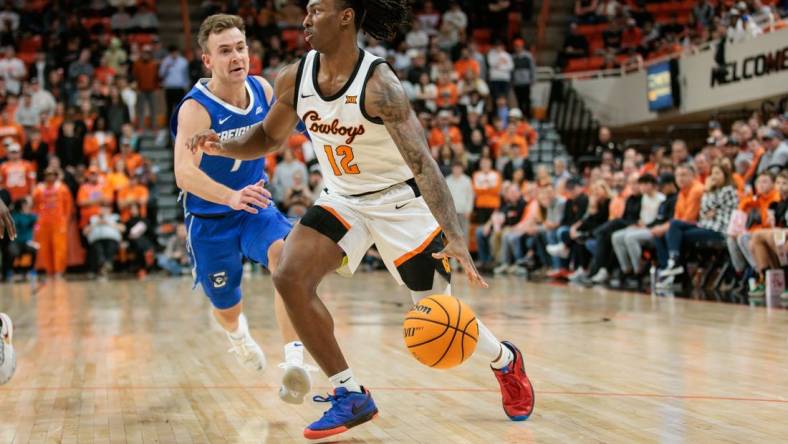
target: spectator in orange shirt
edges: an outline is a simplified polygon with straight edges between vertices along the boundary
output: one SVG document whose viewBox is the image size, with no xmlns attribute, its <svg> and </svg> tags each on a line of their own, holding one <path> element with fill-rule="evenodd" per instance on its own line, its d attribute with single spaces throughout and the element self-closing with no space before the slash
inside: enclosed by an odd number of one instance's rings
<svg viewBox="0 0 788 444">
<path fill-rule="evenodd" d="M 115 69 L 107 64 L 108 63 L 108 59 L 102 57 L 100 65 L 94 72 L 94 78 L 98 80 L 103 84 L 107 85 L 111 83 L 117 73 Z"/>
<path fill-rule="evenodd" d="M 112 166 L 112 156 L 117 149 L 117 141 L 115 135 L 106 129 L 106 120 L 102 117 L 98 117 L 95 122 L 94 131 L 86 135 L 84 141 L 84 154 L 89 164 L 95 163 L 101 172 L 108 172 Z"/>
<path fill-rule="evenodd" d="M 492 161 L 489 157 L 485 157 L 480 160 L 480 169 L 473 174 L 473 188 L 475 196 L 475 204 L 476 222 L 481 223 L 485 223 L 492 213 L 501 206 L 501 198 L 500 194 L 501 190 L 502 180 L 500 173 L 492 168 Z"/>
<path fill-rule="evenodd" d="M 454 71 L 458 79 L 459 78 L 465 78 L 467 70 L 471 70 L 475 73 L 477 77 L 480 75 L 480 68 L 479 64 L 476 60 L 471 57 L 470 52 L 467 47 L 463 47 L 461 51 L 460 57 L 454 64 Z"/>
<path fill-rule="evenodd" d="M 739 161 L 746 161 L 748 158 L 747 154 L 750 154 L 751 160 L 747 168 L 742 175 L 745 183 L 750 183 L 754 178 L 761 158 L 765 153 L 766 151 L 764 147 L 756 142 L 754 142 L 746 147 L 741 148 L 740 152 L 741 156 L 737 156 L 737 165 Z"/>
<path fill-rule="evenodd" d="M 438 123 L 436 127 L 432 129 L 429 135 L 429 146 L 435 151 L 448 142 L 453 144 L 458 143 L 462 143 L 462 134 L 458 126 L 457 126 L 452 123 L 453 116 L 452 111 L 444 110 L 438 113 Z"/>
<path fill-rule="evenodd" d="M 17 201 L 31 195 L 34 186 L 36 182 L 36 172 L 32 163 L 22 159 L 20 146 L 14 142 L 8 148 L 8 160 L 0 165 L 0 186 L 8 191 L 13 202 Z"/>
<path fill-rule="evenodd" d="M 700 210 L 700 205 L 702 197 L 705 191 L 704 186 L 697 180 L 695 169 L 691 165 L 685 164 L 676 166 L 676 180 L 679 187 L 679 193 L 674 214 L 674 219 L 680 220 L 686 222 L 697 222 Z"/>
<path fill-rule="evenodd" d="M 728 248 L 732 262 L 737 273 L 743 273 L 748 264 L 752 267 L 756 267 L 752 252 L 749 247 L 753 232 L 766 228 L 771 228 L 771 220 L 769 216 L 769 207 L 774 203 L 780 202 L 781 198 L 779 190 L 775 188 L 775 178 L 770 172 L 764 171 L 757 175 L 755 186 L 755 193 L 748 195 L 739 201 L 739 210 L 747 213 L 747 231 L 735 237 L 730 235 L 726 237 Z"/>
<path fill-rule="evenodd" d="M 70 193 L 65 185 L 57 179 L 60 173 L 57 168 L 49 167 L 45 172 L 45 182 L 37 186 L 33 193 L 33 211 L 38 217 L 38 222 L 35 228 L 34 240 L 40 244 L 36 268 L 43 269 L 50 275 L 59 278 L 65 270 L 67 265 L 68 243 L 68 221 L 73 210 L 73 201 Z"/>
<path fill-rule="evenodd" d="M 636 50 L 640 48 L 643 37 L 642 32 L 635 22 L 635 19 L 628 19 L 626 28 L 622 32 L 622 37 L 621 41 L 623 49 L 631 49 Z"/>
<path fill-rule="evenodd" d="M 98 167 L 92 166 L 86 172 L 87 181 L 80 186 L 77 195 L 77 204 L 80 209 L 80 221 L 79 228 L 82 229 L 90 222 L 91 217 L 100 213 L 101 205 L 112 204 L 112 198 L 111 191 L 100 180 Z"/>
<path fill-rule="evenodd" d="M 136 174 L 129 177 L 129 183 L 127 187 L 119 191 L 117 204 L 120 211 L 120 220 L 125 223 L 131 216 L 131 206 L 136 205 L 139 209 L 139 216 L 143 218 L 147 218 L 147 206 L 149 198 L 149 189 L 140 183 L 141 176 Z"/>
<path fill-rule="evenodd" d="M 134 152 L 132 147 L 128 140 L 124 140 L 121 144 L 121 151 L 112 157 L 112 165 L 116 165 L 119 160 L 123 161 L 125 165 L 125 172 L 129 177 L 135 174 L 139 168 L 143 165 L 144 161 L 143 157 L 139 154 Z"/>
<path fill-rule="evenodd" d="M 136 107 L 136 116 L 138 129 L 142 129 L 145 125 L 145 112 L 147 108 L 147 115 L 150 120 L 150 128 L 157 128 L 156 118 L 157 114 L 155 94 L 159 87 L 158 80 L 158 63 L 152 58 L 152 51 L 150 47 L 146 46 L 143 51 L 141 57 L 132 64 L 132 75 L 137 84 L 138 93 Z"/>
<path fill-rule="evenodd" d="M 528 155 L 528 143 L 524 137 L 517 133 L 518 126 L 513 120 L 506 129 L 500 136 L 497 141 L 498 143 L 498 148 L 496 155 L 502 146 L 510 146 L 512 151 L 511 153 L 514 157 L 521 158 L 526 158 Z M 512 111 L 520 111 L 516 109 L 512 109 Z"/>
<path fill-rule="evenodd" d="M 529 147 L 537 143 L 538 139 L 538 132 L 525 120 L 524 120 L 522 111 L 518 108 L 511 108 L 508 113 L 509 121 L 509 126 L 516 126 L 516 133 L 524 138 L 528 144 Z"/>
<path fill-rule="evenodd" d="M 624 217 L 627 201 L 632 194 L 637 193 L 639 188 L 638 183 L 639 175 L 636 173 L 631 173 L 628 177 L 623 171 L 619 171 L 613 174 L 613 187 L 615 196 L 611 200 L 609 207 L 609 214 L 610 220 L 619 219 Z"/>
<path fill-rule="evenodd" d="M 25 133 L 23 128 L 18 124 L 7 118 L 6 113 L 0 111 L 0 140 L 3 140 L 3 144 L 0 148 L 0 160 L 6 157 L 6 146 L 9 142 L 7 141 L 10 137 L 11 141 L 23 146 L 25 142 Z"/>
<path fill-rule="evenodd" d="M 50 147 L 54 147 L 56 143 L 61 126 L 64 120 L 65 107 L 63 103 L 59 101 L 55 108 L 54 114 L 42 118 L 41 132 L 42 140 L 47 143 Z"/>
<path fill-rule="evenodd" d="M 443 72 L 439 74 L 437 84 L 437 91 L 436 104 L 438 108 L 442 109 L 453 108 L 457 105 L 459 92 L 456 83 L 452 82 L 448 74 Z"/>
<path fill-rule="evenodd" d="M 499 140 L 505 131 L 505 124 L 502 118 L 498 115 L 494 115 L 491 120 L 491 124 L 487 122 L 484 127 L 484 132 L 490 148 L 493 155 L 499 151 Z"/>
<path fill-rule="evenodd" d="M 127 174 L 126 164 L 122 158 L 117 158 L 113 164 L 113 169 L 105 178 L 105 186 L 109 193 L 110 191 L 116 200 L 119 191 L 128 187 L 129 181 L 129 177 Z"/>
<path fill-rule="evenodd" d="M 678 196 L 675 206 L 673 220 L 677 220 L 689 223 L 697 222 L 699 216 L 702 197 L 705 191 L 705 187 L 696 178 L 694 168 L 690 165 L 685 163 L 677 166 L 675 170 L 675 175 L 676 183 L 679 189 Z M 670 226 L 670 221 L 651 228 L 657 252 L 660 262 L 664 264 L 669 256 L 667 241 L 665 236 Z"/>
<path fill-rule="evenodd" d="M 655 176 L 659 176 L 658 168 L 663 161 L 666 147 L 662 146 L 654 146 L 651 150 L 648 162 L 643 165 L 640 171 L 640 175 L 651 174 Z"/>
</svg>

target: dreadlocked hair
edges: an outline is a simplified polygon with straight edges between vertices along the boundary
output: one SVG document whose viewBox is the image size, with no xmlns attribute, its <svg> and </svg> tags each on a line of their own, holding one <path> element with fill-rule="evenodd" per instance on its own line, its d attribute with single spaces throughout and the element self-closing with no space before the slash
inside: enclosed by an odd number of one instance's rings
<svg viewBox="0 0 788 444">
<path fill-rule="evenodd" d="M 344 0 L 345 7 L 354 9 L 355 15 L 355 22 L 356 28 L 362 30 L 372 37 L 378 40 L 387 41 L 393 39 L 402 26 L 410 23 L 410 4 L 409 0 Z"/>
</svg>

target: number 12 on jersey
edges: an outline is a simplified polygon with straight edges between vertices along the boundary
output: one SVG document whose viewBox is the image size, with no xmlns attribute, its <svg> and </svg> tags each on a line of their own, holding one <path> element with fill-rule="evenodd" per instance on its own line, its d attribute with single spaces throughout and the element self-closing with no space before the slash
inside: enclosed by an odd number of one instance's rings
<svg viewBox="0 0 788 444">
<path fill-rule="evenodd" d="M 352 147 L 345 145 L 337 146 L 335 150 L 331 145 L 324 145 L 324 149 L 335 176 L 340 176 L 343 174 L 360 174 L 360 170 L 356 164 L 350 164 L 354 159 L 354 155 Z M 341 158 L 338 165 L 337 158 Z"/>
</svg>

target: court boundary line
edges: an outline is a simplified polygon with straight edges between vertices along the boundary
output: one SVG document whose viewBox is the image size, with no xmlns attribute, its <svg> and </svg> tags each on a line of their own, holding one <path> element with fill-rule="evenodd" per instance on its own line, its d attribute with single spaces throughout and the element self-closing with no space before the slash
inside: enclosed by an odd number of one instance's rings
<svg viewBox="0 0 788 444">
<path fill-rule="evenodd" d="M 539 395 L 636 398 L 719 401 L 782 403 L 788 404 L 788 399 L 774 398 L 693 394 L 644 393 L 626 392 L 580 391 L 558 390 L 538 390 Z M 42 391 L 69 391 L 73 390 L 96 391 L 104 390 L 111 391 L 162 390 L 278 390 L 280 386 L 264 385 L 193 385 L 147 386 L 117 386 L 113 385 L 99 386 L 65 387 L 0 387 L 0 392 Z M 499 389 L 495 388 L 428 387 L 403 387 L 383 386 L 377 387 L 371 386 L 371 390 L 377 392 L 407 392 L 484 393 L 499 393 Z M 317 386 L 314 391 L 329 391 L 333 388 L 326 386 Z"/>
</svg>

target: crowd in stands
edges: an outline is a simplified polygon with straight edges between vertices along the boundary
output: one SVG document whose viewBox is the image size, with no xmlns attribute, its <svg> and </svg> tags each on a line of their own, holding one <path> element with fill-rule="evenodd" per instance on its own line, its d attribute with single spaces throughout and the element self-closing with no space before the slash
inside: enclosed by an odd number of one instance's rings
<svg viewBox="0 0 788 444">
<path fill-rule="evenodd" d="M 650 275 L 657 289 L 672 289 L 686 270 L 684 264 L 694 251 L 712 252 L 733 265 L 730 281 L 752 297 L 763 297 L 765 271 L 788 266 L 788 247 L 785 243 L 788 192 L 788 112 L 774 116 L 753 115 L 748 121 L 735 121 L 726 135 L 716 121 L 710 123 L 706 146 L 690 147 L 682 140 L 675 140 L 668 146 L 655 146 L 647 153 L 619 145 L 606 127 L 600 130 L 599 141 L 587 151 L 599 153 L 598 162 L 589 164 L 581 171 L 568 175 L 561 159 L 556 160 L 555 175 L 537 174 L 535 181 L 508 179 L 485 160 L 480 174 L 491 177 L 486 183 L 498 184 L 503 196 L 490 218 L 475 230 L 480 266 L 497 274 L 537 275 L 592 285 L 611 285 L 617 288 L 643 289 Z M 490 207 L 481 208 L 486 214 Z"/>
<path fill-rule="evenodd" d="M 15 240 L 0 240 L 1 280 L 13 280 L 15 270 L 22 276 L 34 269 L 59 278 L 67 269 L 88 271 L 90 276 L 104 276 L 121 267 L 143 276 L 156 261 L 157 245 L 156 186 L 159 167 L 140 153 L 142 136 L 159 136 L 162 123 L 156 104 L 166 97 L 167 107 L 179 100 L 191 83 L 188 61 L 174 48 L 163 51 L 157 35 L 158 25 L 154 1 L 113 0 L 86 2 L 69 1 L 3 2 L 0 25 L 0 197 L 13 211 L 19 235 Z M 179 253 L 171 252 L 177 263 Z"/>
<path fill-rule="evenodd" d="M 781 0 L 752 0 L 735 2 L 730 0 L 686 0 L 678 1 L 626 0 L 575 0 L 574 18 L 570 25 L 564 45 L 557 62 L 558 67 L 566 71 L 580 71 L 600 69 L 617 69 L 632 70 L 642 68 L 645 61 L 653 58 L 693 52 L 705 44 L 717 39 L 729 42 L 735 42 L 758 36 L 765 32 L 785 26 L 784 17 L 788 16 L 788 2 Z"/>
<path fill-rule="evenodd" d="M 753 295 L 758 296 L 765 270 L 786 265 L 784 244 L 788 190 L 788 114 L 756 115 L 727 129 L 712 121 L 706 146 L 689 146 L 681 140 L 643 152 L 620 144 L 608 128 L 601 128 L 583 163 L 557 157 L 550 165 L 534 163 L 528 155 L 540 138 L 531 117 L 530 88 L 537 67 L 519 28 L 530 19 L 530 3 L 504 0 L 488 2 L 416 1 L 413 24 L 394 41 L 385 44 L 363 36 L 359 42 L 369 51 L 386 59 L 399 77 L 424 128 L 429 147 L 446 179 L 479 267 L 486 272 L 618 287 L 642 287 L 652 268 L 661 288 L 669 288 L 680 278 L 688 250 L 710 245 L 732 261 L 736 283 L 754 278 Z M 17 30 L 1 34 L 5 56 L 0 62 L 0 194 L 13 205 L 20 237 L 3 245 L 3 278 L 15 267 L 33 266 L 55 276 L 76 265 L 100 277 L 121 266 L 142 273 L 154 265 L 175 276 L 190 270 L 184 225 L 177 225 L 165 244 L 157 238 L 156 198 L 157 166 L 140 154 L 141 139 L 165 127 L 166 117 L 191 83 L 205 75 L 198 50 L 187 59 L 174 47 L 164 50 L 153 32 L 158 25 L 149 3 L 128 7 L 112 3 L 91 2 L 81 20 L 63 9 L 49 9 L 50 20 L 30 19 L 30 11 L 9 9 L 20 16 Z M 227 12 L 241 14 L 248 27 L 251 75 L 262 75 L 272 82 L 281 68 L 302 56 L 306 50 L 299 28 L 305 11 L 294 1 L 241 2 L 234 8 L 223 2 L 203 2 L 204 13 Z M 322 191 L 322 175 L 308 137 L 294 132 L 282 152 L 268 157 L 266 164 L 275 201 L 293 221 L 300 217 Z M 373 250 L 365 262 L 367 269 L 382 265 Z M 617 19 L 630 8 L 611 8 L 609 16 Z"/>
<path fill-rule="evenodd" d="M 783 246 L 774 244 L 773 230 L 783 232 L 788 184 L 787 115 L 754 116 L 746 122 L 736 122 L 727 135 L 713 122 L 707 146 L 689 146 L 680 139 L 645 153 L 619 144 L 608 128 L 601 128 L 598 141 L 589 147 L 582 165 L 560 158 L 551 165 L 534 165 L 527 154 L 540 137 L 529 121 L 531 106 L 527 92 L 534 77 L 535 64 L 525 42 L 514 33 L 509 40 L 493 40 L 484 48 L 471 36 L 469 15 L 455 1 L 436 12 L 430 1 L 415 11 L 413 25 L 398 40 L 386 44 L 362 37 L 365 49 L 386 58 L 399 76 L 424 127 L 429 146 L 447 180 L 460 219 L 467 228 L 470 245 L 483 271 L 537 278 L 563 279 L 592 285 L 643 288 L 653 266 L 658 288 L 670 288 L 681 274 L 687 250 L 698 244 L 715 246 L 735 263 L 731 282 L 740 283 L 754 277 L 753 297 L 761 293 L 765 269 L 786 264 L 777 260 Z M 291 217 L 297 218 L 322 189 L 321 177 L 308 140 L 294 136 L 276 168 L 271 170 L 275 196 Z M 736 213 L 747 216 L 739 233 L 726 222 Z M 457 26 L 457 40 L 446 41 L 438 31 Z M 289 57 L 280 52 L 268 55 L 273 61 L 286 61 Z M 381 266 L 373 250 L 366 264 Z M 662 31 L 680 34 L 679 27 L 662 27 Z M 251 47 L 269 48 L 264 39 Z M 616 8 L 611 18 L 623 11 Z"/>
</svg>

